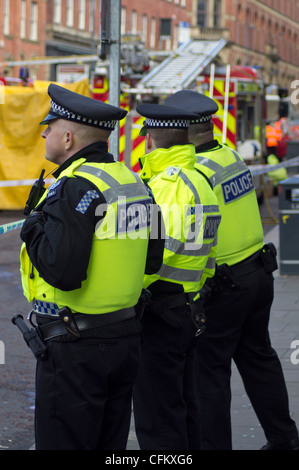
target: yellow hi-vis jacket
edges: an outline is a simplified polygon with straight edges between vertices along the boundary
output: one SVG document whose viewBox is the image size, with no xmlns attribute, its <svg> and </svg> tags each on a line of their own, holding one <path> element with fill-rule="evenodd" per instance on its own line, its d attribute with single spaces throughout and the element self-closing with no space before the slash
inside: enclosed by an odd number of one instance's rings
<svg viewBox="0 0 299 470">
<path fill-rule="evenodd" d="M 93 238 L 92 247 L 86 280 L 82 282 L 81 288 L 70 291 L 65 291 L 52 287 L 41 278 L 29 259 L 25 244 L 21 246 L 21 275 L 24 294 L 28 301 L 37 300 L 54 303 L 60 307 L 68 306 L 72 311 L 90 314 L 98 314 L 111 312 L 136 305 L 142 289 L 148 244 L 149 230 L 149 211 L 152 200 L 144 184 L 139 177 L 119 162 L 109 164 L 101 163 L 84 163 L 86 159 L 82 158 L 73 163 L 59 175 L 58 180 L 64 177 L 73 178 L 79 176 L 88 179 L 102 192 L 108 205 L 107 213 L 102 221 L 97 225 Z M 47 196 L 50 187 L 43 196 L 40 202 Z"/>
<path fill-rule="evenodd" d="M 146 155 L 141 173 L 141 178 L 147 181 L 151 189 L 156 203 L 161 207 L 166 233 L 162 267 L 155 275 L 146 275 L 144 281 L 144 287 L 150 286 L 154 281 L 161 280 L 181 284 L 185 292 L 198 292 L 208 277 L 213 277 L 215 270 L 215 262 L 217 239 L 217 230 L 221 219 L 218 209 L 217 199 L 204 177 L 194 169 L 195 160 L 195 147 L 191 145 L 178 145 L 168 149 L 160 148 Z"/>
<path fill-rule="evenodd" d="M 217 260 L 217 266 L 225 263 L 232 265 L 245 259 L 263 247 L 263 231 L 258 204 L 251 173 L 249 169 L 241 158 L 238 153 L 228 147 L 220 144 L 209 151 L 205 151 L 196 155 L 197 161 L 195 166 L 207 176 L 211 182 L 218 200 L 221 217 L 221 222 L 218 233 Z"/>
</svg>

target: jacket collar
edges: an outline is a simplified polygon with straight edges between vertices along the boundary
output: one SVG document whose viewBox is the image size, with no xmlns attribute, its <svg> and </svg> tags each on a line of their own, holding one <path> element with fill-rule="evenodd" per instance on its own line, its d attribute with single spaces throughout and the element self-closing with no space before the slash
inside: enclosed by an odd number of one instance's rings
<svg viewBox="0 0 299 470">
<path fill-rule="evenodd" d="M 84 158 L 86 162 L 111 163 L 115 161 L 112 155 L 108 153 L 108 144 L 105 142 L 96 142 L 83 148 L 70 157 L 53 172 L 53 176 L 56 178 L 75 161 L 80 158 Z"/>
<path fill-rule="evenodd" d="M 217 140 L 215 139 L 213 140 L 212 140 L 203 144 L 196 146 L 196 154 L 206 151 L 212 150 L 213 149 L 217 147 L 218 148 L 222 147 L 221 146 Z"/>
<path fill-rule="evenodd" d="M 140 162 L 142 168 L 140 176 L 143 180 L 148 180 L 160 173 L 170 166 L 175 166 L 187 169 L 193 169 L 196 162 L 195 148 L 193 144 L 186 144 L 184 145 L 179 145 L 173 146 L 167 149 L 163 148 L 159 148 L 148 154 L 143 157 Z"/>
</svg>

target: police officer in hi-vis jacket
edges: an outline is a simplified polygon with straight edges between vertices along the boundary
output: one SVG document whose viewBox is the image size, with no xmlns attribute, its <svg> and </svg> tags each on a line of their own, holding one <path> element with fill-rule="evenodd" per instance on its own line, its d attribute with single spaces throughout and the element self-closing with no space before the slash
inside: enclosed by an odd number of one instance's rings
<svg viewBox="0 0 299 470">
<path fill-rule="evenodd" d="M 35 420 L 36 450 L 72 450 L 125 449 L 130 425 L 132 389 L 138 369 L 140 348 L 140 321 L 136 316 L 136 306 L 142 291 L 144 273 L 153 274 L 161 267 L 164 240 L 149 240 L 152 198 L 141 179 L 120 162 L 116 162 L 108 150 L 107 141 L 117 122 L 125 117 L 127 111 L 75 93 L 52 83 L 48 90 L 51 100 L 50 112 L 41 124 L 48 125 L 41 133 L 46 142 L 46 159 L 59 166 L 53 174 L 56 180 L 43 194 L 24 223 L 22 230 L 21 271 L 24 294 L 32 306 L 31 319 L 47 348 L 47 358 L 37 362 Z M 133 208 L 137 217 L 132 217 Z"/>
<path fill-rule="evenodd" d="M 263 230 L 254 185 L 250 171 L 238 153 L 214 139 L 213 132 L 212 115 L 218 110 L 218 105 L 211 99 L 194 91 L 182 90 L 166 99 L 165 104 L 197 113 L 197 119 L 192 122 L 189 129 L 190 142 L 196 145 L 196 169 L 206 176 L 212 185 L 219 204 L 219 209 L 222 218 L 219 228 L 216 261 L 216 274 L 211 282 L 207 282 L 204 309 L 206 316 L 206 331 L 197 344 L 197 350 L 199 362 L 197 392 L 200 400 L 201 444 L 201 449 L 228 450 L 232 449 L 230 408 L 231 400 L 230 380 L 232 359 L 235 362 L 244 384 L 246 391 L 263 429 L 268 442 L 261 449 L 266 450 L 278 450 L 299 449 L 298 431 L 295 423 L 290 417 L 287 390 L 280 362 L 274 349 L 272 348 L 268 330 L 270 311 L 273 299 L 273 271 L 277 268 L 275 247 L 271 244 L 264 244 Z"/>
<path fill-rule="evenodd" d="M 206 279 L 214 275 L 218 225 L 220 221 L 217 199 L 205 178 L 195 170 L 195 148 L 188 140 L 188 130 L 190 119 L 196 119 L 195 115 L 187 111 L 176 110 L 162 105 L 142 104 L 137 107 L 137 112 L 145 117 L 143 132 L 146 136 L 146 154 L 142 161 L 141 178 L 146 181 L 152 192 L 156 202 L 161 209 L 165 228 L 165 245 L 162 265 L 157 273 L 145 276 L 144 285 L 152 293 L 152 301 L 145 310 L 142 322 L 143 328 L 142 339 L 141 360 L 133 395 L 136 434 L 141 449 L 162 449 L 166 450 L 191 449 L 198 449 L 199 441 L 199 411 L 195 390 L 194 373 L 196 369 L 194 352 L 196 344 L 200 341 L 204 323 L 199 292 Z"/>
</svg>

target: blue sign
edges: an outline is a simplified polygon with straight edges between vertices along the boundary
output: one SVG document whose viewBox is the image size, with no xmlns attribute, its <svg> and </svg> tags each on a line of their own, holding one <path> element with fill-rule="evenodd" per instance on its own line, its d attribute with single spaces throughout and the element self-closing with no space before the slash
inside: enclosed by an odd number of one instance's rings
<svg viewBox="0 0 299 470">
<path fill-rule="evenodd" d="M 225 204 L 232 202 L 237 199 L 247 194 L 253 190 L 254 186 L 251 173 L 249 169 L 221 184 L 222 188 L 224 201 Z"/>
<path fill-rule="evenodd" d="M 144 200 L 118 204 L 117 221 L 117 232 L 135 232 L 145 228 L 149 227 L 151 222 L 151 209 L 152 199 L 146 199 Z"/>
</svg>

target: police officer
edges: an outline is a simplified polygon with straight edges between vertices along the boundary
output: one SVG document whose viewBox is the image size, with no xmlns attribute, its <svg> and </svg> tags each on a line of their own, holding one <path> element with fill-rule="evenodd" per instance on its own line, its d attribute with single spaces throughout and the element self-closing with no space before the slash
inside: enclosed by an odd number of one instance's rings
<svg viewBox="0 0 299 470">
<path fill-rule="evenodd" d="M 267 122 L 265 130 L 266 138 L 266 146 L 268 155 L 271 154 L 276 154 L 277 149 L 278 141 L 277 133 L 275 128 L 272 124 L 271 122 Z"/>
<path fill-rule="evenodd" d="M 133 397 L 136 432 L 141 449 L 197 449 L 199 441 L 199 426 L 197 398 L 194 393 L 194 348 L 204 324 L 199 296 L 199 291 L 207 277 L 213 276 L 214 272 L 217 229 L 220 221 L 217 200 L 206 180 L 194 168 L 195 160 L 195 147 L 188 142 L 188 128 L 190 119 L 196 117 L 188 112 L 183 112 L 155 104 L 142 104 L 137 107 L 138 113 L 145 117 L 144 127 L 141 133 L 146 135 L 146 155 L 142 163 L 141 178 L 146 181 L 162 211 L 165 228 L 165 245 L 162 268 L 155 274 L 145 276 L 144 285 L 152 293 L 152 300 L 143 317 L 142 355 Z"/>
<path fill-rule="evenodd" d="M 231 394 L 230 386 L 231 362 L 233 358 L 241 375 L 247 393 L 267 438 L 268 442 L 262 450 L 299 449 L 298 431 L 289 413 L 287 391 L 279 359 L 271 345 L 268 328 L 271 305 L 273 300 L 273 271 L 277 268 L 274 244 L 264 245 L 263 230 L 257 201 L 250 171 L 236 152 L 228 147 L 218 143 L 214 138 L 211 117 L 217 111 L 218 105 L 209 98 L 192 91 L 183 90 L 166 99 L 167 105 L 181 106 L 183 113 L 185 109 L 197 113 L 198 117 L 190 126 L 189 131 L 190 141 L 196 145 L 196 168 L 207 176 L 213 185 L 222 218 L 218 233 L 217 264 L 216 274 L 209 287 L 211 295 L 206 297 L 205 308 L 207 329 L 197 345 L 199 365 L 198 384 L 198 393 L 200 401 L 202 432 L 202 449 L 228 450 L 232 449 L 230 412 Z"/>
<path fill-rule="evenodd" d="M 35 207 L 25 221 L 22 229 L 21 270 L 24 295 L 34 306 L 29 318 L 47 346 L 47 359 L 36 363 L 36 450 L 70 450 L 125 449 L 130 425 L 132 389 L 139 361 L 140 335 L 140 322 L 136 317 L 136 305 L 141 293 L 144 270 L 150 274 L 158 270 L 162 262 L 163 244 L 159 249 L 159 240 L 148 243 L 150 206 L 152 201 L 147 189 L 139 177 L 113 158 L 108 151 L 107 141 L 117 122 L 125 117 L 126 111 L 75 93 L 51 83 L 48 90 L 51 100 L 51 110 L 42 123 L 48 126 L 41 134 L 46 141 L 46 159 L 58 165 L 54 174 L 56 181 L 43 194 Z M 132 218 L 128 210 L 133 207 L 135 211 Z"/>
</svg>

